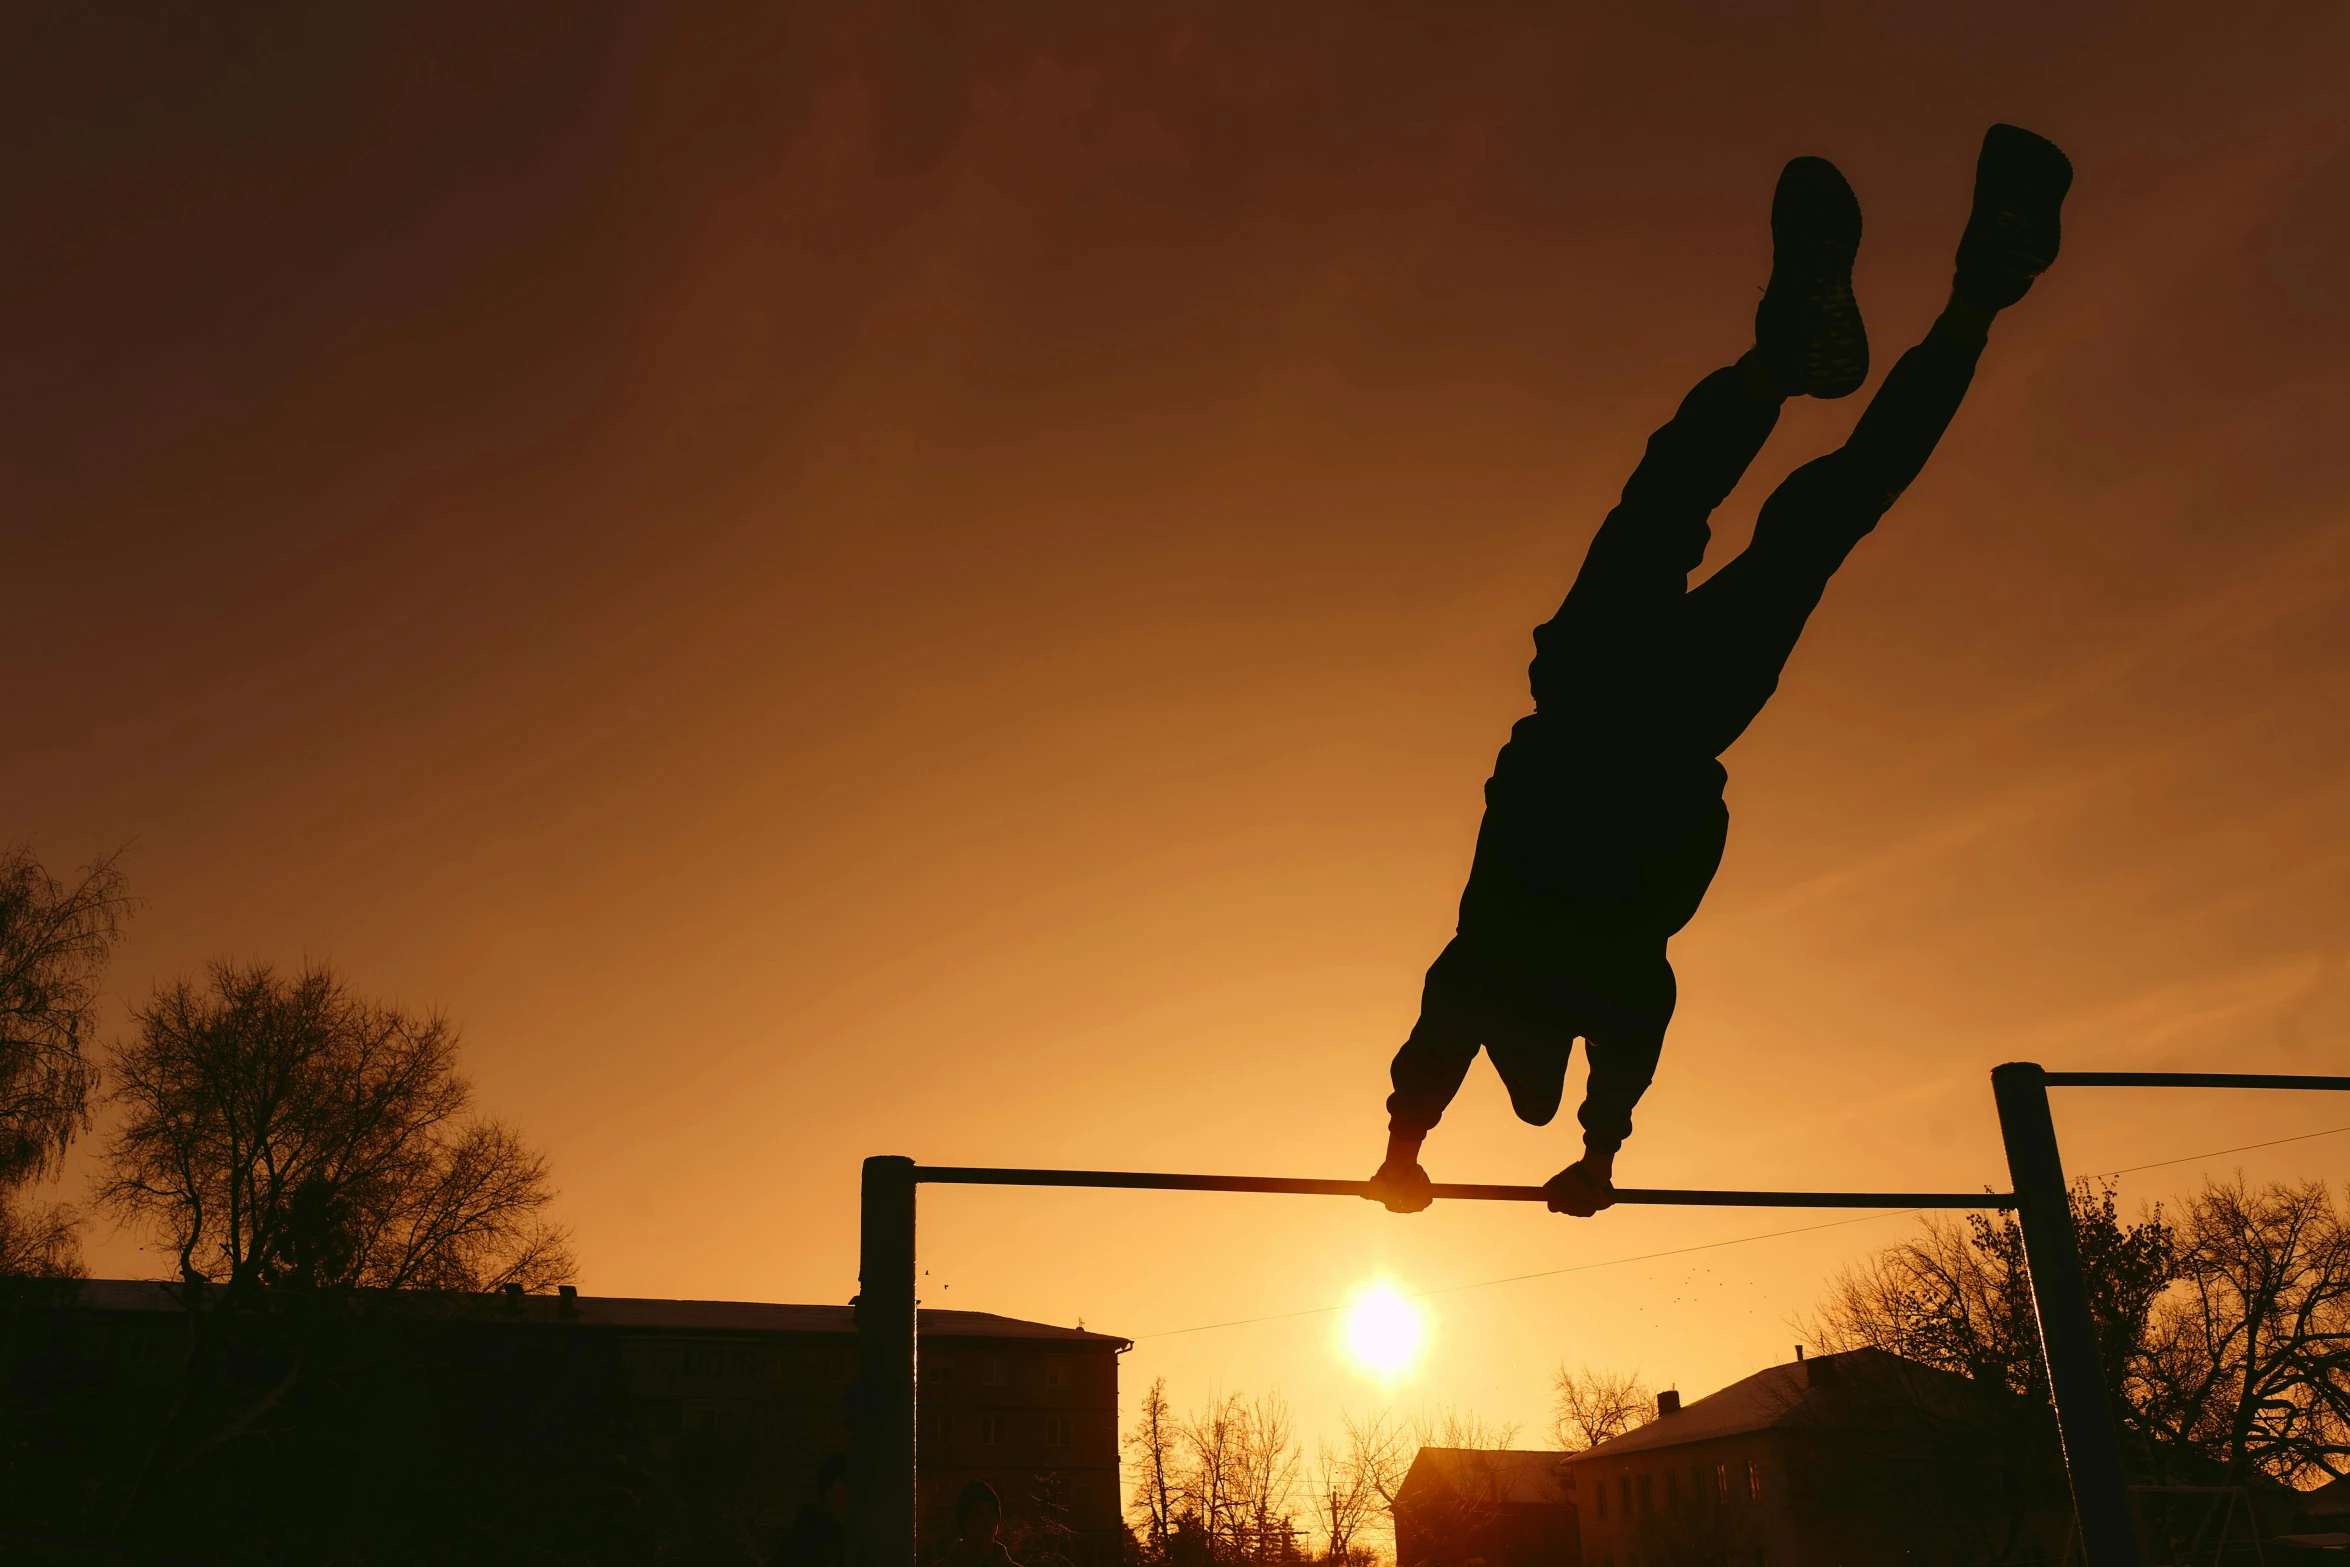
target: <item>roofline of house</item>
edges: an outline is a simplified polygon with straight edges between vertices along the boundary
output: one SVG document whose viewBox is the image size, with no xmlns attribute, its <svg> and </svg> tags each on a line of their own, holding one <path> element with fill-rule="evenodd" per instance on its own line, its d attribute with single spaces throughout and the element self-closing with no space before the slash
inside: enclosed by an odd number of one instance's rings
<svg viewBox="0 0 2350 1567">
<path fill-rule="evenodd" d="M 485 1321 L 573 1326 L 624 1331 L 779 1334 L 853 1337 L 857 1330 L 854 1304 L 758 1302 L 585 1295 L 574 1292 L 473 1294 L 468 1292 L 364 1290 L 349 1292 L 358 1298 L 379 1301 L 398 1299 Z M 1055 1343 L 1070 1347 L 1107 1348 L 1120 1355 L 1134 1347 L 1128 1337 L 974 1311 L 928 1307 L 920 1310 L 917 1334 L 928 1339 Z M 184 1311 L 183 1285 L 169 1280 L 84 1279 L 52 1281 L 58 1307 L 96 1312 L 163 1313 Z M 223 1287 L 207 1283 L 205 1294 L 215 1294 Z"/>
</svg>

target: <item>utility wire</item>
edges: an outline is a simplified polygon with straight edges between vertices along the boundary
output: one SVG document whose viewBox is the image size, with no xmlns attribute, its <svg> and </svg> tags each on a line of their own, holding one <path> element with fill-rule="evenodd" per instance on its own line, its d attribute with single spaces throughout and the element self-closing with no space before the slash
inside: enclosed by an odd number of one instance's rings
<svg viewBox="0 0 2350 1567">
<path fill-rule="evenodd" d="M 1413 1300 L 1700 1252 L 1879 1220 L 1914 1215 L 1925 1210 L 1910 1207 L 1664 1250 L 1419 1291 L 1404 1297 Z M 2090 1174 L 2089 1179 L 2103 1179 L 2350 1132 L 2349 1125 Z M 1138 1335 L 1133 1342 L 1330 1314 L 1346 1309 L 1343 1303 Z"/>
<path fill-rule="evenodd" d="M 2128 1174 L 2237 1153 L 2350 1132 L 2350 1125 L 2260 1142 L 2199 1154 L 2149 1163 L 2118 1170 L 2098 1173 L 2098 1178 Z"/>
</svg>

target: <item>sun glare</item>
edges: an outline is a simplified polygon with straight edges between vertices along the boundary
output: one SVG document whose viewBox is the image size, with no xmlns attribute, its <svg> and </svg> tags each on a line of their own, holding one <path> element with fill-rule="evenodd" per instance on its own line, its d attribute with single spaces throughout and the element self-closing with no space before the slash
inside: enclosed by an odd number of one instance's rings
<svg viewBox="0 0 2350 1567">
<path fill-rule="evenodd" d="M 1391 1285 L 1381 1281 L 1360 1291 L 1344 1317 L 1343 1337 L 1346 1350 L 1361 1369 L 1383 1381 L 1393 1381 L 1410 1370 L 1418 1357 L 1427 1332 L 1421 1312 Z"/>
</svg>

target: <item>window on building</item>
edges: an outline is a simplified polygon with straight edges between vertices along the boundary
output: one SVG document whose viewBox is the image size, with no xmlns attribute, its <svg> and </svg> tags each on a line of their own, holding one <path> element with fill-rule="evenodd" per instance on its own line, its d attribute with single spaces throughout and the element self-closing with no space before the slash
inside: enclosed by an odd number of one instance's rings
<svg viewBox="0 0 2350 1567">
<path fill-rule="evenodd" d="M 1603 1477 L 1595 1482 L 1596 1515 L 1603 1519 L 1609 1517 L 1609 1490 Z"/>
<path fill-rule="evenodd" d="M 931 1421 L 931 1440 L 943 1446 L 952 1443 L 954 1432 L 953 1416 L 951 1412 L 940 1411 L 933 1414 Z"/>
<path fill-rule="evenodd" d="M 1749 1458 L 1746 1462 L 1746 1473 L 1748 1492 L 1750 1501 L 1759 1502 L 1762 1498 L 1762 1487 L 1760 1469 L 1757 1461 Z"/>
<path fill-rule="evenodd" d="M 1677 1471 L 1667 1470 L 1664 1475 L 1665 1485 L 1665 1503 L 1668 1511 L 1678 1513 L 1681 1508 L 1681 1496 Z"/>
<path fill-rule="evenodd" d="M 992 1414 L 982 1417 L 982 1439 L 987 1445 L 996 1446 L 1003 1445 L 1008 1439 L 1008 1418 L 999 1414 Z"/>
<path fill-rule="evenodd" d="M 1047 1426 L 1047 1443 L 1053 1446 L 1070 1446 L 1073 1441 L 1073 1418 L 1067 1415 L 1056 1415 L 1049 1418 Z"/>
<path fill-rule="evenodd" d="M 1049 1388 L 1063 1388 L 1069 1385 L 1068 1363 L 1064 1358 L 1054 1357 L 1046 1360 L 1044 1370 L 1044 1385 Z"/>
<path fill-rule="evenodd" d="M 1007 1386 L 1010 1380 L 1008 1363 L 1003 1356 L 990 1356 L 985 1359 L 983 1367 L 983 1383 L 991 1387 Z"/>
<path fill-rule="evenodd" d="M 1639 1515 L 1645 1517 L 1654 1510 L 1653 1475 L 1643 1474 L 1637 1477 L 1637 1505 Z"/>
<path fill-rule="evenodd" d="M 838 1384 L 846 1384 L 854 1381 L 854 1353 L 844 1349 L 826 1351 L 824 1365 L 826 1380 Z"/>
<path fill-rule="evenodd" d="M 955 1364 L 952 1359 L 944 1357 L 924 1357 L 921 1363 L 924 1380 L 935 1387 L 945 1388 L 953 1386 L 955 1381 Z"/>
<path fill-rule="evenodd" d="M 1618 1476 L 1618 1498 L 1622 1514 L 1627 1519 L 1634 1516 L 1632 1496 L 1632 1482 L 1629 1476 Z"/>
<path fill-rule="evenodd" d="M 1730 1500 L 1730 1484 L 1727 1464 L 1718 1464 L 1715 1468 L 1715 1482 L 1716 1500 L 1718 1504 L 1727 1505 Z"/>
<path fill-rule="evenodd" d="M 1066 1509 L 1069 1501 L 1069 1486 L 1066 1476 L 1055 1473 L 1043 1476 L 1040 1487 L 1041 1499 L 1048 1506 Z"/>
</svg>

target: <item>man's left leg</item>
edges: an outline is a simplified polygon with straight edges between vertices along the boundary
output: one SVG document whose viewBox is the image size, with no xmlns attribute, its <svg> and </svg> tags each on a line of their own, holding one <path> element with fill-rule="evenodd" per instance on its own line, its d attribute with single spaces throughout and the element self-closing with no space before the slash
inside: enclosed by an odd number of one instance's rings
<svg viewBox="0 0 2350 1567">
<path fill-rule="evenodd" d="M 1545 1184 L 1551 1210 L 1584 1218 L 1614 1203 L 1613 1162 L 1632 1129 L 1632 1112 L 1652 1081 L 1677 999 L 1676 981 L 1661 942 L 1650 952 L 1620 955 L 1610 965 L 1605 981 L 1580 1001 L 1588 1071 L 1585 1097 L 1578 1113 L 1584 1140 L 1584 1156 Z"/>
</svg>

